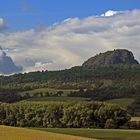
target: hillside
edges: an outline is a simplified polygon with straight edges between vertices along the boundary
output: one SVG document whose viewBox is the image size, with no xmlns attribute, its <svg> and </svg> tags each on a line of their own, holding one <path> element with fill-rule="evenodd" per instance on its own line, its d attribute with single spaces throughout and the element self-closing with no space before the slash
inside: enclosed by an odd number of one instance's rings
<svg viewBox="0 0 140 140">
<path fill-rule="evenodd" d="M 57 71 L 51 71 L 33 72 L 21 74 L 17 74 L 10 76 L 0 76 L 0 102 L 5 102 L 10 103 L 17 102 L 23 100 L 27 100 L 24 102 L 22 102 L 11 104 L 0 103 L 2 107 L 3 111 L 10 112 L 6 110 L 16 106 L 16 110 L 13 110 L 13 115 L 9 114 L 14 118 L 14 121 L 8 121 L 10 116 L 6 115 L 7 118 L 2 119 L 1 125 L 21 126 L 36 127 L 44 127 L 44 125 L 48 127 L 94 127 L 92 126 L 104 128 L 102 127 L 109 128 L 107 127 L 116 128 L 123 124 L 122 123 L 115 121 L 115 124 L 112 124 L 112 120 L 117 119 L 111 114 L 109 114 L 109 117 L 105 118 L 104 117 L 110 107 L 115 110 L 115 106 L 105 105 L 105 108 L 101 109 L 100 108 L 98 113 L 96 108 L 96 113 L 92 113 L 93 109 L 88 108 L 93 106 L 95 110 L 95 108 L 99 106 L 95 104 L 91 105 L 90 102 L 101 101 L 107 102 L 106 101 L 114 99 L 123 99 L 125 109 L 116 106 L 119 111 L 124 110 L 123 114 L 127 117 L 121 117 L 125 119 L 123 122 L 125 123 L 131 118 L 126 116 L 127 111 L 134 116 L 139 116 L 139 111 L 140 107 L 139 103 L 134 100 L 140 96 L 140 66 L 131 53 L 130 57 L 126 57 L 131 60 L 133 57 L 134 63 L 130 64 L 126 63 L 122 64 L 121 63 L 115 64 L 101 65 L 93 68 L 91 67 L 79 66 L 74 67 L 69 69 Z M 82 122 L 77 122 L 77 116 L 70 119 L 73 121 L 69 121 L 72 112 L 80 111 L 80 107 L 82 116 L 80 118 L 87 117 L 87 113 L 85 114 L 83 113 L 87 112 L 83 109 L 89 110 L 88 114 L 89 113 L 95 114 L 95 122 L 92 122 L 93 119 L 89 117 L 82 121 L 79 119 L 78 120 Z M 23 105 L 23 108 L 27 111 L 22 114 L 19 107 L 19 114 L 26 117 L 16 121 L 14 114 L 18 114 L 17 109 L 19 106 Z M 123 100 L 113 100 L 112 104 L 113 103 L 117 102 L 120 106 Z M 53 110 L 55 109 L 60 113 L 52 114 L 49 119 L 48 113 L 50 114 L 56 111 Z M 46 114 L 46 118 L 40 118 L 45 116 L 43 109 L 47 110 Z M 127 99 L 133 99 L 131 103 Z M 100 107 L 105 103 L 101 102 Z M 66 104 L 70 104 L 69 109 Z M 136 105 L 137 107 L 135 110 L 133 109 Z M 31 112 L 30 106 L 33 110 L 33 112 Z M 31 118 L 29 113 L 37 115 L 31 115 Z M 122 57 L 120 55 L 120 59 L 124 59 Z M 57 103 L 62 104 L 58 106 Z M 98 120 L 99 116 L 100 114 L 100 120 Z M 72 104 L 76 103 L 73 107 Z M 37 104 L 39 105 L 37 110 Z M 3 108 L 4 105 L 7 108 Z M 101 117 L 103 112 L 103 118 Z M 119 112 L 118 115 L 122 115 Z M 48 119 L 48 122 L 44 122 Z M 77 111 L 77 106 L 79 107 Z M 111 112 L 114 113 L 114 110 Z"/>
<path fill-rule="evenodd" d="M 119 64 L 139 64 L 137 60 L 135 60 L 135 59 L 132 52 L 128 51 L 129 50 L 118 49 L 113 51 L 108 51 L 104 53 L 101 53 L 95 56 L 90 58 L 86 61 L 84 62 L 82 66 L 88 68 L 94 68 L 102 66 L 114 65 Z"/>
<path fill-rule="evenodd" d="M 133 53 L 127 50 L 124 50 L 119 49 L 112 51 L 108 51 L 104 53 L 101 53 L 95 56 L 90 58 L 86 61 L 84 62 L 82 66 L 76 66 L 69 69 L 54 71 L 47 71 L 38 72 L 40 71 L 21 74 L 16 74 L 11 76 L 5 77 L 7 76 L 1 76 L 0 79 L 1 85 L 10 84 L 15 83 L 19 85 L 21 83 L 32 83 L 39 82 L 39 84 L 43 83 L 47 84 L 48 87 L 62 88 L 72 88 L 68 85 L 69 87 L 65 84 L 63 85 L 66 87 L 62 87 L 61 83 L 70 83 L 73 82 L 77 85 L 73 88 L 76 88 L 78 83 L 79 85 L 77 86 L 81 86 L 80 82 L 84 83 L 88 82 L 88 86 L 90 81 L 91 84 L 91 82 L 96 83 L 95 81 L 99 80 L 103 81 L 108 80 L 113 80 L 121 83 L 122 80 L 133 84 L 133 82 L 139 83 L 140 81 L 140 66 L 138 61 L 134 59 Z M 56 85 L 61 85 L 57 87 L 56 86 Z"/>
<path fill-rule="evenodd" d="M 22 96 L 26 93 L 28 99 L 30 91 L 33 93 L 35 97 L 42 96 L 48 97 L 49 96 L 59 96 L 54 94 L 53 90 L 46 90 L 50 88 L 57 91 L 61 90 L 65 92 L 65 89 L 70 91 L 82 89 L 88 89 L 84 92 L 79 91 L 74 93 L 74 92 L 65 96 L 76 97 L 83 97 L 90 98 L 98 100 L 108 100 L 110 99 L 135 97 L 139 96 L 140 90 L 140 66 L 133 56 L 132 52 L 125 50 L 116 50 L 112 51 L 109 51 L 89 59 L 82 66 L 78 66 L 68 69 L 55 71 L 51 71 L 33 72 L 21 74 L 17 74 L 10 76 L 0 76 L 0 97 L 1 101 L 11 102 L 21 100 L 21 98 L 14 94 L 18 93 Z M 100 65 L 94 68 L 86 66 L 85 64 L 95 58 L 96 58 L 96 62 L 100 63 Z M 102 66 L 100 62 L 106 60 Z M 38 90 L 38 92 L 34 89 L 46 89 L 44 90 Z M 118 63 L 123 62 L 124 63 Z"/>
</svg>

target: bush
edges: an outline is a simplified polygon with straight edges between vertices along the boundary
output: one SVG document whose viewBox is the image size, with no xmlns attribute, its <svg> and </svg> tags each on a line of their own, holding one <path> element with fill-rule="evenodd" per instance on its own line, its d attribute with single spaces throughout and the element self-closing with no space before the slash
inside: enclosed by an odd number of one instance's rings
<svg viewBox="0 0 140 140">
<path fill-rule="evenodd" d="M 105 128 L 110 129 L 114 128 L 118 128 L 118 126 L 115 122 L 114 120 L 110 119 L 108 119 L 105 124 Z"/>
</svg>

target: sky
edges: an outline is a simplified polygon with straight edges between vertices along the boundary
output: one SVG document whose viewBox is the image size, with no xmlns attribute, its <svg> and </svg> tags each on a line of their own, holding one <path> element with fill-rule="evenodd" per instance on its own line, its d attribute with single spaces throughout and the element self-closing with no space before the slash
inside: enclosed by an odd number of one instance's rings
<svg viewBox="0 0 140 140">
<path fill-rule="evenodd" d="M 44 26 L 42 25 L 48 26 L 56 22 L 59 22 L 65 19 L 70 18 L 76 17 L 83 18 L 89 16 L 95 15 L 99 15 L 109 10 L 114 10 L 121 11 L 126 10 L 139 9 L 140 7 L 140 1 L 138 0 L 11 0 L 0 0 L 1 4 L 0 5 L 0 16 L 4 18 L 9 26 L 11 30 L 22 30 L 35 27 L 40 25 Z"/>
<path fill-rule="evenodd" d="M 0 70 L 0 73 L 9 74 L 15 72 L 26 72 L 40 70 L 57 70 L 62 69 L 69 68 L 76 65 L 81 65 L 85 60 L 94 55 L 108 50 L 112 50 L 117 48 L 124 49 L 128 49 L 133 52 L 136 58 L 140 62 L 140 55 L 139 57 L 140 49 L 140 38 L 140 0 L 11 0 L 0 0 L 0 45 L 2 49 L 0 49 L 0 66 L 3 67 L 3 71 Z M 8 65 L 11 72 L 4 72 Z"/>
</svg>

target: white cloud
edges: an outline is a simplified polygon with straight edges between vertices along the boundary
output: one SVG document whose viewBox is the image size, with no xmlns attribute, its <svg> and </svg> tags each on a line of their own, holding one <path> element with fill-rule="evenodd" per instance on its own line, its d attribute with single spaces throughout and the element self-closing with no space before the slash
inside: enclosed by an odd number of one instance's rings
<svg viewBox="0 0 140 140">
<path fill-rule="evenodd" d="M 55 24 L 47 28 L 47 27 L 40 31 L 33 29 L 28 30 L 20 32 L 10 33 L 8 34 L 0 33 L 0 44 L 7 48 L 7 54 L 11 56 L 15 62 L 19 65 L 23 65 L 25 71 L 42 70 L 44 69 L 53 70 L 68 68 L 77 65 L 81 65 L 85 60 L 94 55 L 101 52 L 118 48 L 123 48 L 131 50 L 140 62 L 140 38 L 140 10 L 134 10 L 132 11 L 119 11 L 111 12 L 113 11 L 108 12 L 102 16 L 91 16 L 83 19 L 75 18 L 70 18 L 65 20 L 60 23 Z M 112 16 L 109 18 L 106 16 Z"/>
<path fill-rule="evenodd" d="M 116 15 L 122 13 L 124 13 L 124 11 L 117 11 L 109 10 L 103 14 L 101 14 L 101 16 L 108 17 Z"/>
<path fill-rule="evenodd" d="M 28 67 L 29 68 L 24 71 L 24 72 L 37 71 L 41 71 L 46 70 L 49 63 L 35 62 L 35 65 L 34 66 Z"/>
</svg>

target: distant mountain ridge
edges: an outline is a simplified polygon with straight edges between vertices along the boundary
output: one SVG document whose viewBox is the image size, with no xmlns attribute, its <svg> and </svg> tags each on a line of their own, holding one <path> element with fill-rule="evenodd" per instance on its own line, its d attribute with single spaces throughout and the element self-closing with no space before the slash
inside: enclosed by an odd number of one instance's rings
<svg viewBox="0 0 140 140">
<path fill-rule="evenodd" d="M 137 60 L 136 61 L 132 52 L 125 49 L 117 49 L 113 51 L 108 51 L 104 53 L 101 53 L 95 56 L 90 58 L 86 61 L 84 62 L 82 66 L 88 68 L 93 68 L 101 66 L 115 65 L 118 64 L 139 64 L 139 62 Z"/>
</svg>

